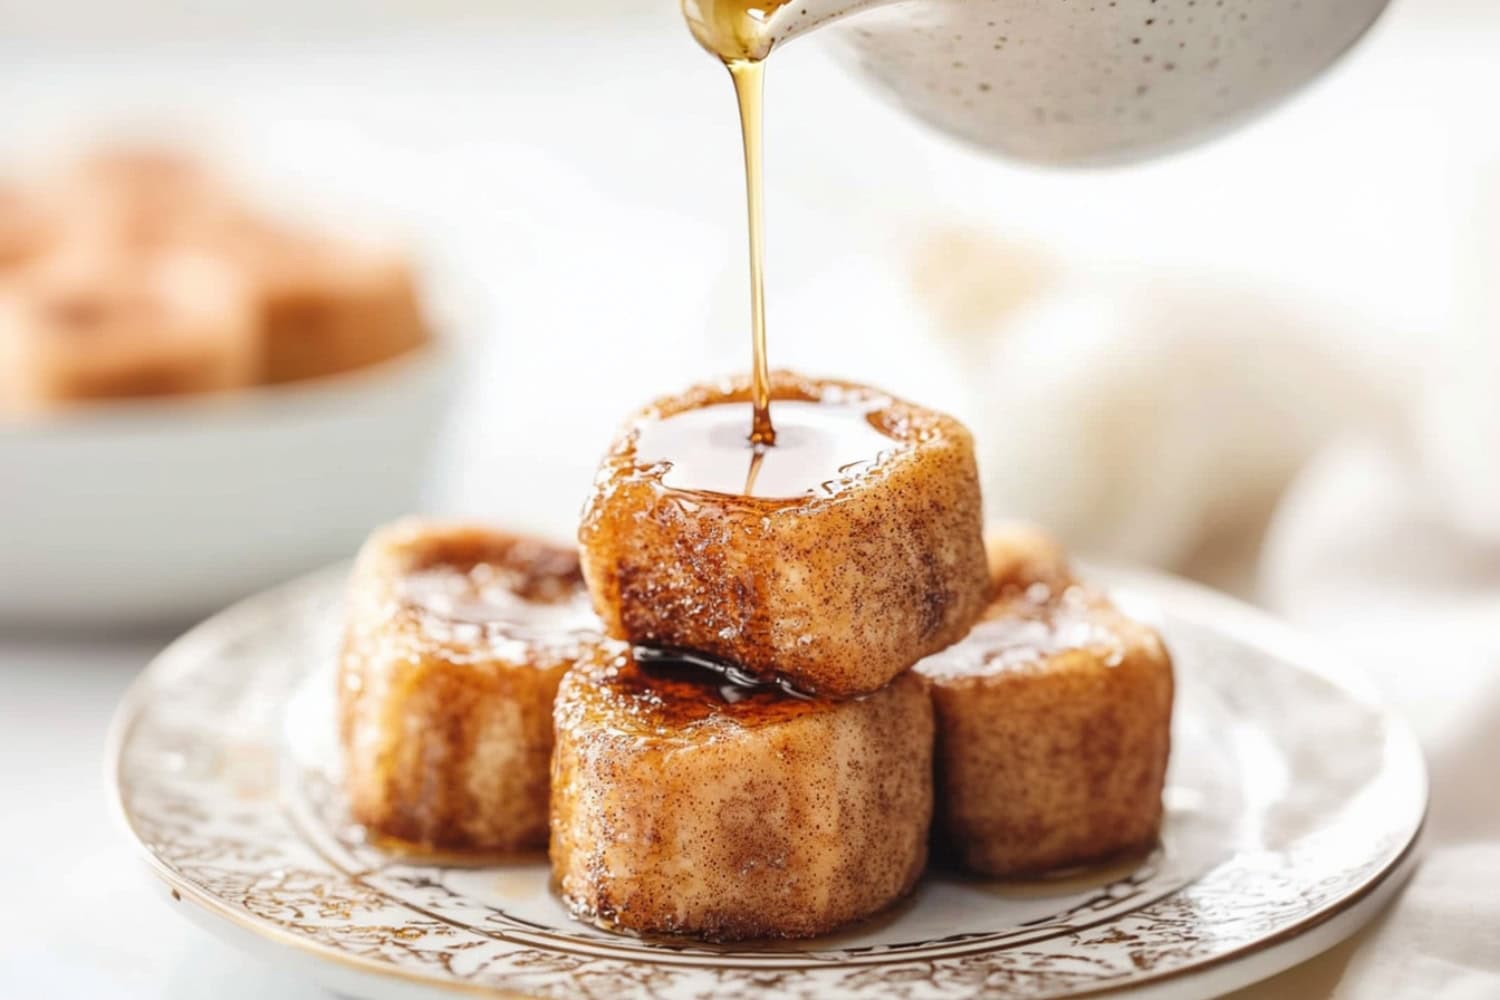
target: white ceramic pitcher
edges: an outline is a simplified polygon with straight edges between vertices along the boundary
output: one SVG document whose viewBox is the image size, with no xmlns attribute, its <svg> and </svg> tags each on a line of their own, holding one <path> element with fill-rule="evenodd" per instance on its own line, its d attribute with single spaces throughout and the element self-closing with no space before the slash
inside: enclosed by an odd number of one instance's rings
<svg viewBox="0 0 1500 1000">
<path fill-rule="evenodd" d="M 746 39 L 748 55 L 763 56 L 775 46 L 827 23 L 829 35 L 851 48 L 860 67 L 913 114 L 953 134 L 1006 156 L 1044 163 L 1090 163 L 1143 158 L 1200 140 L 1250 117 L 1296 89 L 1336 60 L 1374 21 L 1388 0 L 685 0 L 689 12 L 727 4 L 752 8 L 753 38 Z"/>
</svg>

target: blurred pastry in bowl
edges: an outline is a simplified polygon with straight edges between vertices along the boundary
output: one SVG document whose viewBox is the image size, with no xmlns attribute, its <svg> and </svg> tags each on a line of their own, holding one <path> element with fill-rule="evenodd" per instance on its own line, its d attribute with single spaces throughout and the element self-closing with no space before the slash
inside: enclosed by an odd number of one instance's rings
<svg viewBox="0 0 1500 1000">
<path fill-rule="evenodd" d="M 58 176 L 39 185 L 38 197 L 49 202 L 69 242 L 111 242 L 125 254 L 167 245 L 208 238 L 240 218 L 259 214 L 239 198 L 226 180 L 204 162 L 183 151 L 167 147 L 126 145 L 100 148 L 81 157 L 58 172 Z"/>
<path fill-rule="evenodd" d="M 940 836 L 965 867 L 991 875 L 1028 874 L 1071 867 L 1142 849 L 1155 842 L 1162 815 L 1162 794 L 1169 749 L 1173 678 L 1170 656 L 1157 633 L 1125 616 L 1104 597 L 1063 574 L 1057 545 L 1035 530 L 992 533 L 990 544 L 997 597 L 965 639 L 918 664 L 915 670 L 930 682 L 937 722 L 937 825 Z"/>
<path fill-rule="evenodd" d="M 222 391 L 250 386 L 259 374 L 260 360 L 252 304 L 245 284 L 222 261 L 189 252 L 167 252 L 129 259 L 79 251 L 46 257 L 0 280 L 0 413 L 38 412 L 82 401 Z"/>
<path fill-rule="evenodd" d="M 51 221 L 39 205 L 20 188 L 0 183 L 0 273 L 39 255 L 56 234 Z"/>
<path fill-rule="evenodd" d="M 364 546 L 353 572 L 339 675 L 340 732 L 345 752 L 347 786 L 353 815 L 372 832 L 423 847 L 505 850 L 537 849 L 546 845 L 553 702 L 561 678 L 572 662 L 602 638 L 590 607 L 574 550 L 472 524 L 411 519 L 378 531 Z"/>
<path fill-rule="evenodd" d="M 260 378 L 267 383 L 283 383 L 352 371 L 390 359 L 421 345 L 428 335 L 411 269 L 403 257 L 389 249 L 352 242 L 340 242 L 274 225 L 243 225 L 225 236 L 226 257 L 243 268 L 253 292 L 257 312 L 262 363 Z"/>
<path fill-rule="evenodd" d="M 126 255 L 182 245 L 219 259 L 241 276 L 254 302 L 261 362 L 255 381 L 274 384 L 346 372 L 382 362 L 420 345 L 429 337 L 410 261 L 394 248 L 325 232 L 256 210 L 202 162 L 176 151 L 151 147 L 121 147 L 94 152 L 74 165 L 57 187 L 65 206 L 66 229 L 74 240 L 113 243 Z"/>
<path fill-rule="evenodd" d="M 6 469 L 0 504 L 0 621 L 33 627 L 134 626 L 177 623 L 348 553 L 374 528 L 418 506 L 431 446 L 452 399 L 456 336 L 437 336 L 466 304 L 429 283 L 451 275 L 419 273 L 415 262 L 394 246 L 370 243 L 293 216 L 272 216 L 205 162 L 169 148 L 114 147 L 18 183 L 0 183 L 0 469 Z"/>
<path fill-rule="evenodd" d="M 46 181 L 0 189 L 0 273 L 31 266 L 41 256 L 56 256 L 71 262 L 85 257 L 91 266 L 69 270 L 70 296 L 117 300 L 132 271 L 148 275 L 156 266 L 141 262 L 163 256 L 174 260 L 189 254 L 206 262 L 196 270 L 205 287 L 193 291 L 180 279 L 175 286 L 196 299 L 211 300 L 226 282 L 210 276 L 209 262 L 242 287 L 249 301 L 255 364 L 243 379 L 99 380 L 89 393 L 54 394 L 52 402 L 209 392 L 252 384 L 278 384 L 349 372 L 376 365 L 421 347 L 431 336 L 412 264 L 399 249 L 330 233 L 274 216 L 239 196 L 230 183 L 201 161 L 172 149 L 149 147 L 112 147 L 84 157 Z M 168 310 L 134 310 L 127 321 L 122 306 L 103 309 L 142 341 L 179 339 Z M 79 336 L 51 338 L 46 351 L 59 367 L 93 365 L 96 343 Z M 16 295 L 47 282 L 20 282 Z M 34 313 L 49 308 L 39 301 L 30 307 Z M 136 278 L 137 284 L 150 285 L 153 278 Z"/>
</svg>

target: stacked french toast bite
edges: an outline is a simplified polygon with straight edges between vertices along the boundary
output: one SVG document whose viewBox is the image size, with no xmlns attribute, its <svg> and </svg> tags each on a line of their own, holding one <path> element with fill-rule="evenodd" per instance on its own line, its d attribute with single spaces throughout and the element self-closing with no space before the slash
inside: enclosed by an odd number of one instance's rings
<svg viewBox="0 0 1500 1000">
<path fill-rule="evenodd" d="M 719 939 L 815 935 L 885 908 L 912 888 L 925 863 L 932 806 L 932 709 L 924 685 L 908 668 L 963 635 L 989 593 L 973 440 L 958 421 L 868 388 L 777 373 L 771 381 L 772 404 L 793 415 L 795 403 L 826 411 L 783 426 L 775 460 L 790 467 L 758 474 L 808 483 L 801 491 L 700 488 L 717 464 L 688 441 L 665 460 L 649 452 L 661 428 L 695 414 L 726 413 L 730 428 L 748 427 L 748 380 L 701 386 L 650 405 L 630 419 L 601 466 L 579 530 L 584 576 L 607 631 L 637 648 L 574 670 L 559 692 L 553 780 L 551 860 L 560 891 L 575 911 L 629 931 L 691 933 Z M 857 464 L 831 458 L 851 437 L 864 452 Z M 747 456 L 749 448 L 733 443 L 725 454 Z"/>
<path fill-rule="evenodd" d="M 926 865 L 932 820 L 961 864 L 986 875 L 1031 873 L 1089 862 L 1150 844 L 1159 825 L 1172 693 L 1171 663 L 1158 637 L 1078 582 L 1057 544 L 1030 528 L 1001 528 L 985 539 L 971 435 L 956 420 L 863 386 L 776 373 L 770 389 L 784 421 L 770 455 L 728 438 L 733 464 L 697 445 L 715 439 L 721 416 L 741 435 L 751 389 L 747 379 L 702 385 L 634 414 L 606 455 L 583 513 L 578 554 L 483 529 L 410 522 L 372 538 L 356 569 L 340 691 L 354 815 L 377 833 L 432 846 L 518 846 L 547 840 L 555 887 L 575 915 L 620 930 L 721 940 L 815 936 L 883 910 L 911 891 Z M 537 602 L 568 613 L 537 614 Z"/>
<path fill-rule="evenodd" d="M 794 695 L 773 684 L 746 684 L 724 676 L 722 669 L 628 647 L 597 652 L 566 675 L 557 699 L 550 852 L 555 879 L 567 903 L 580 915 L 635 932 L 683 933 L 716 940 L 814 936 L 883 909 L 910 891 L 924 868 L 931 811 L 932 709 L 923 683 L 909 672 L 862 698 L 823 700 Z"/>
</svg>

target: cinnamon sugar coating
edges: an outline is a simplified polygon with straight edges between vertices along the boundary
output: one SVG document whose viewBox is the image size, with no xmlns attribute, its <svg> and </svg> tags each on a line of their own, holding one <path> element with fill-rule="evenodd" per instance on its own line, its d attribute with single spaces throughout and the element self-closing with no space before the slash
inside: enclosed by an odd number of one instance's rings
<svg viewBox="0 0 1500 1000">
<path fill-rule="evenodd" d="M 1010 531 L 993 534 L 990 547 L 998 594 L 966 639 L 920 663 L 915 670 L 930 681 L 937 723 L 937 827 L 964 866 L 987 874 L 1010 875 L 1062 868 L 1142 849 L 1154 842 L 1162 816 L 1162 792 L 1169 750 L 1173 681 L 1171 658 L 1157 633 L 1123 615 L 1103 596 L 1074 581 L 1055 542 L 1035 531 Z"/>
<path fill-rule="evenodd" d="M 874 694 L 844 701 L 819 701 L 791 695 L 770 685 L 734 690 L 713 674 L 646 665 L 623 645 L 597 649 L 564 679 L 557 701 L 550 853 L 555 881 L 574 912 L 618 929 L 721 940 L 818 935 L 887 907 L 910 891 L 924 867 L 931 810 L 932 710 L 922 679 L 909 672 Z"/>
</svg>

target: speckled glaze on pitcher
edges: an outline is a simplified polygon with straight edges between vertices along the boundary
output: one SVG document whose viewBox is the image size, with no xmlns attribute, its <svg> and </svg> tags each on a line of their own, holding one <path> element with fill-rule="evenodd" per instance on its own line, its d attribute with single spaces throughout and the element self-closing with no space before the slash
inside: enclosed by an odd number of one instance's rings
<svg viewBox="0 0 1500 1000">
<path fill-rule="evenodd" d="M 752 43 L 756 56 L 826 23 L 829 37 L 850 48 L 860 68 L 914 115 L 950 133 L 1004 156 L 1041 163 L 1082 164 L 1147 158 L 1210 137 L 1272 105 L 1328 67 L 1367 30 L 1388 0 L 790 0 L 763 0 Z"/>
</svg>

